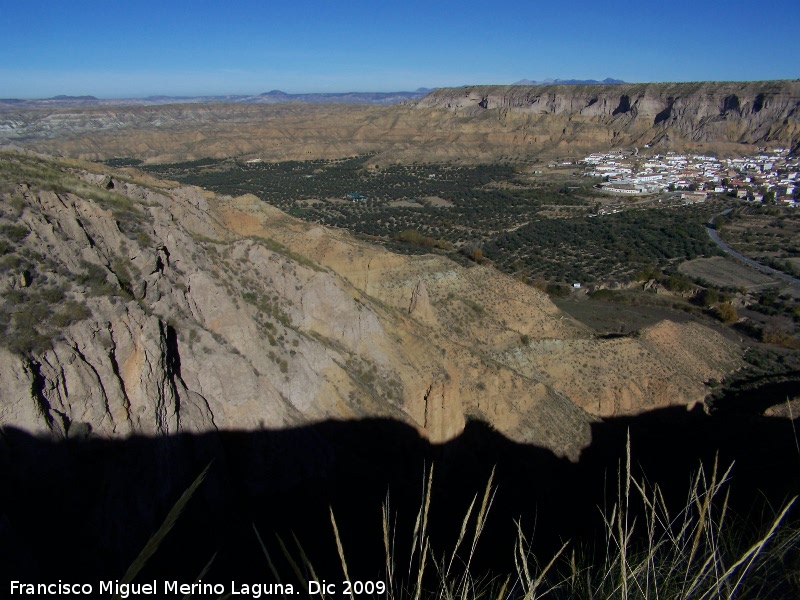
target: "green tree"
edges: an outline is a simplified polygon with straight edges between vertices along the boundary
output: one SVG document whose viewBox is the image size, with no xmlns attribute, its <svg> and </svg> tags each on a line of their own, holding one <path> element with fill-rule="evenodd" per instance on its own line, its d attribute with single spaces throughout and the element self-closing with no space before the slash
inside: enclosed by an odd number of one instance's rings
<svg viewBox="0 0 800 600">
<path fill-rule="evenodd" d="M 691 290 L 693 286 L 692 281 L 686 276 L 682 274 L 672 274 L 667 281 L 667 287 L 670 291 L 685 292 Z"/>
</svg>

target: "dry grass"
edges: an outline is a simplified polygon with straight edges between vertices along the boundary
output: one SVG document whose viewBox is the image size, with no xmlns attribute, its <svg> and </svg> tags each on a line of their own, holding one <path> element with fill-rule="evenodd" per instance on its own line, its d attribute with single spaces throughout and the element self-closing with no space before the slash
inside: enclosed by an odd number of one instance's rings
<svg viewBox="0 0 800 600">
<path fill-rule="evenodd" d="M 596 564 L 586 564 L 581 568 L 572 563 L 561 581 L 557 581 L 547 592 L 555 597 L 583 598 L 656 599 L 760 598 L 781 597 L 789 583 L 782 561 L 788 551 L 798 549 L 798 532 L 788 527 L 779 529 L 795 500 L 790 501 L 770 521 L 766 531 L 746 545 L 739 529 L 742 524 L 734 521 L 729 512 L 727 484 L 733 466 L 722 472 L 715 461 L 710 474 L 702 466 L 693 479 L 683 508 L 676 513 L 671 513 L 661 487 L 632 478 L 630 464 L 630 445 L 628 447 L 626 467 L 620 472 L 616 502 L 609 514 L 603 516 L 606 544 L 603 560 Z M 645 509 L 633 518 L 635 502 Z"/>
<path fill-rule="evenodd" d="M 394 541 L 396 537 L 388 497 L 383 507 L 383 539 L 386 558 L 387 600 L 424 599 L 441 600 L 533 600 L 542 598 L 602 600 L 659 599 L 702 600 L 744 598 L 779 598 L 800 591 L 800 574 L 787 565 L 787 558 L 800 550 L 800 531 L 783 523 L 795 500 L 791 501 L 765 522 L 765 530 L 748 542 L 743 536 L 744 525 L 731 516 L 728 485 L 732 466 L 723 471 L 716 462 L 709 471 L 701 466 L 692 480 L 683 508 L 672 513 L 661 488 L 631 475 L 631 452 L 628 444 L 626 464 L 619 469 L 615 504 L 602 515 L 606 542 L 599 552 L 564 544 L 548 561 L 537 560 L 519 522 L 513 556 L 514 570 L 503 578 L 471 573 L 471 563 L 496 492 L 490 477 L 476 515 L 477 496 L 473 499 L 463 519 L 457 540 L 449 554 L 436 555 L 427 533 L 433 468 L 428 474 L 414 528 L 412 549 L 404 576 L 398 575 Z M 343 570 L 347 574 L 344 552 L 332 514 L 336 539 Z M 423 587 L 431 571 L 437 584 L 434 589 Z"/>
<path fill-rule="evenodd" d="M 398 569 L 401 561 L 395 550 L 398 533 L 388 494 L 383 506 L 382 526 L 385 555 L 384 588 L 375 593 L 359 595 L 399 600 L 535 600 L 543 598 L 601 600 L 723 600 L 797 597 L 800 587 L 797 555 L 800 550 L 800 531 L 794 526 L 783 524 L 795 500 L 790 501 L 766 521 L 763 531 L 746 542 L 743 524 L 730 517 L 728 484 L 732 466 L 722 471 L 716 461 L 709 471 L 701 467 L 693 477 L 683 508 L 671 513 L 661 487 L 632 477 L 630 441 L 624 467 L 620 465 L 614 505 L 601 515 L 606 537 L 599 550 L 565 543 L 545 562 L 537 560 L 519 522 L 513 553 L 513 570 L 501 577 L 471 573 L 472 561 L 495 496 L 492 473 L 478 505 L 478 494 L 471 500 L 450 553 L 436 554 L 428 534 L 433 476 L 432 467 L 423 480 L 421 500 L 415 521 L 407 568 Z M 121 581 L 129 584 L 152 556 L 203 479 L 207 468 L 182 496 Z M 279 536 L 276 540 L 303 595 L 310 581 L 320 581 L 298 538 L 293 539 L 298 561 Z M 347 556 L 332 509 L 330 518 L 344 579 L 350 581 Z M 253 528 L 275 582 L 288 583 L 279 572 L 258 531 Z M 213 564 L 213 556 L 195 581 L 205 576 Z M 323 590 L 319 598 L 327 600 Z"/>
</svg>

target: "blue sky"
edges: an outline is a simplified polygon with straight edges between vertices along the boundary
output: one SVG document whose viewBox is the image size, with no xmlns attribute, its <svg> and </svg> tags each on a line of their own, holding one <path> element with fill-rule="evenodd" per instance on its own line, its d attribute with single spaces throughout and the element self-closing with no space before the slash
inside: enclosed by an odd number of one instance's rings
<svg viewBox="0 0 800 600">
<path fill-rule="evenodd" d="M 522 79 L 566 78 L 597 79 L 612 77 L 632 82 L 779 79 L 800 78 L 800 1 L 673 1 L 660 3 L 607 0 L 557 0 L 502 3 L 471 0 L 428 2 L 281 0 L 213 2 L 127 1 L 0 0 L 0 97 L 24 98 L 91 94 L 102 98 L 147 96 L 152 94 L 187 95 L 266 92 L 275 89 L 291 92 L 390 91 L 471 84 L 506 84 Z"/>
</svg>

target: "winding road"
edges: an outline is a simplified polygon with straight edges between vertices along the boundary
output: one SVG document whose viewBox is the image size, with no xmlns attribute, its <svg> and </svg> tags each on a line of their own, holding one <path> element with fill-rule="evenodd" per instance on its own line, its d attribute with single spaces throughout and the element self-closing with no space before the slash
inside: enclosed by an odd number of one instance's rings
<svg viewBox="0 0 800 600">
<path fill-rule="evenodd" d="M 715 221 L 717 217 L 728 215 L 733 209 L 729 208 L 710 219 L 706 225 L 708 234 L 711 239 L 721 250 L 743 263 L 762 272 L 793 284 L 800 285 L 800 279 L 794 277 L 775 269 L 757 262 L 736 251 L 722 241 L 715 227 Z"/>
</svg>

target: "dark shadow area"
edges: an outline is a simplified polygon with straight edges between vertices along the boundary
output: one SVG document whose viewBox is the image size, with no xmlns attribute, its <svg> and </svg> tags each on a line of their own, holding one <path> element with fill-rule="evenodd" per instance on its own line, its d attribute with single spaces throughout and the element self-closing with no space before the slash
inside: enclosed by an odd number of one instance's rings
<svg viewBox="0 0 800 600">
<path fill-rule="evenodd" d="M 738 381 L 718 397 L 713 400 L 712 411 L 716 414 L 737 414 L 742 416 L 763 414 L 769 408 L 785 404 L 789 398 L 795 398 L 800 396 L 800 371 L 789 371 L 778 375 L 770 375 L 756 376 Z"/>
<path fill-rule="evenodd" d="M 621 338 L 632 337 L 633 333 L 615 332 L 607 332 L 605 333 L 600 333 L 596 335 L 596 339 L 616 339 Z"/>
<path fill-rule="evenodd" d="M 732 94 L 724 98 L 723 110 L 721 114 L 726 114 L 730 112 L 735 112 L 741 114 L 741 110 L 740 101 L 737 95 Z"/>
<path fill-rule="evenodd" d="M 766 99 L 765 94 L 759 93 L 756 97 L 754 101 L 753 108 L 753 113 L 758 113 L 764 108 Z"/>
<path fill-rule="evenodd" d="M 523 529 L 545 561 L 566 538 L 587 543 L 603 529 L 598 507 L 611 506 L 616 488 L 616 476 L 630 430 L 634 472 L 662 485 L 672 506 L 683 507 L 691 473 L 702 463 L 710 465 L 718 451 L 722 466 L 735 461 L 730 508 L 745 517 L 765 499 L 775 507 L 800 490 L 800 462 L 791 421 L 735 414 L 711 415 L 674 407 L 636 417 L 611 419 L 593 426 L 592 441 L 577 464 L 558 457 L 547 450 L 510 441 L 485 424 L 471 421 L 460 437 L 442 445 L 429 444 L 410 426 L 389 420 L 333 421 L 281 431 L 225 432 L 110 441 L 92 438 L 54 442 L 6 427 L 0 436 L 0 560 L 4 584 L 11 578 L 26 581 L 94 581 L 120 579 L 181 494 L 209 463 L 209 474 L 138 581 L 175 580 L 191 584 L 214 553 L 218 557 L 204 581 L 271 581 L 271 576 L 252 527 L 256 526 L 286 582 L 295 580 L 282 557 L 275 533 L 294 549 L 294 533 L 316 568 L 318 579 L 342 579 L 328 508 L 334 511 L 352 579 L 381 579 L 384 562 L 380 507 L 389 493 L 392 514 L 396 516 L 398 569 L 404 571 L 421 494 L 425 466 L 435 464 L 429 526 L 433 549 L 440 555 L 451 550 L 470 501 L 478 493 L 478 504 L 493 467 L 497 492 L 473 565 L 474 573 L 513 571 L 514 519 L 521 518 Z"/>
<path fill-rule="evenodd" d="M 619 104 L 612 113 L 612 116 L 615 116 L 619 114 L 623 114 L 628 112 L 631 110 L 630 99 L 628 95 L 621 95 Z"/>
<path fill-rule="evenodd" d="M 656 115 L 654 121 L 654 126 L 666 121 L 672 116 L 672 111 L 675 99 L 671 97 L 667 99 L 668 104 L 667 107 Z"/>
</svg>

